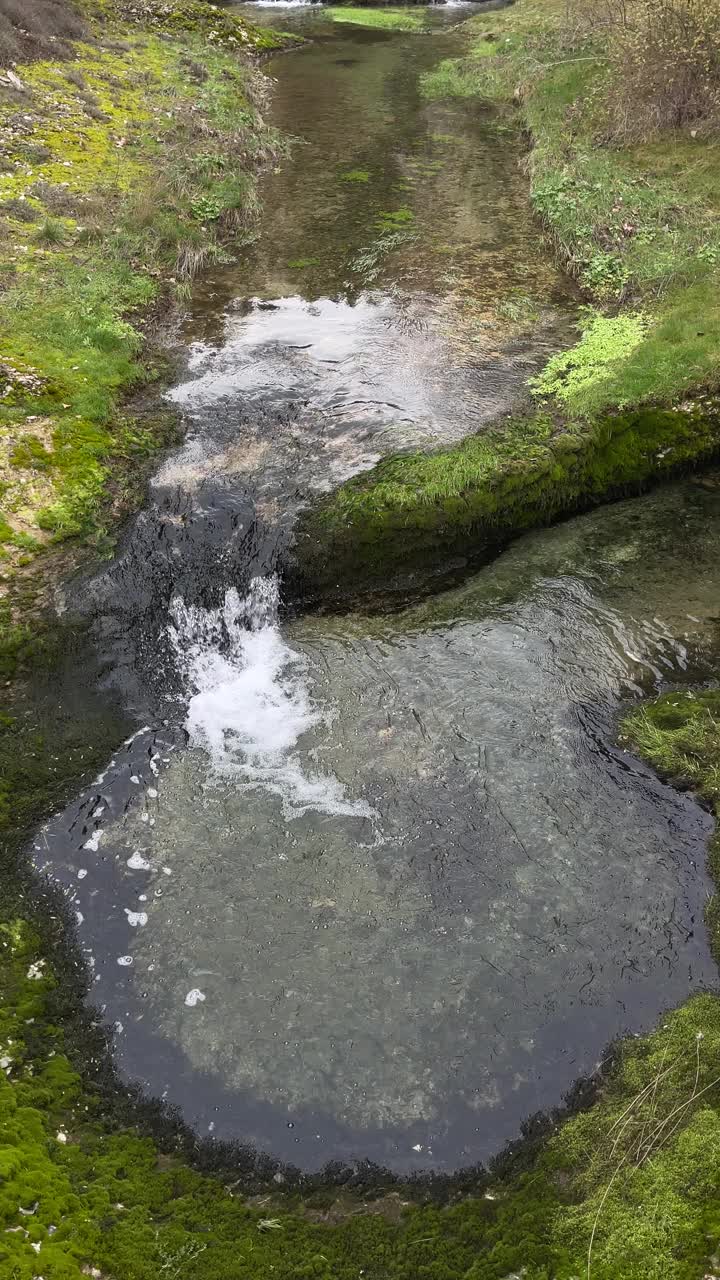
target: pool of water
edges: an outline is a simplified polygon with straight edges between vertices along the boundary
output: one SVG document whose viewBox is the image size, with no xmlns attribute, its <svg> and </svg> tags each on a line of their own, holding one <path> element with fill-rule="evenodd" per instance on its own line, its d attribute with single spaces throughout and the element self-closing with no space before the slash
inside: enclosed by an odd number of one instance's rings
<svg viewBox="0 0 720 1280">
<path fill-rule="evenodd" d="M 281 609 L 283 554 L 301 504 L 387 451 L 457 439 L 517 402 L 526 376 L 570 330 L 572 291 L 549 262 L 527 206 L 518 136 L 474 104 L 428 104 L 418 91 L 421 74 L 460 48 L 448 14 L 432 15 L 421 35 L 334 26 L 312 13 L 313 44 L 273 61 L 272 121 L 299 138 L 293 158 L 265 180 L 262 234 L 201 285 L 186 320 L 187 370 L 170 394 L 186 416 L 187 442 L 164 462 L 115 562 L 68 592 L 68 606 L 86 616 L 105 678 L 139 725 L 93 783 L 37 835 L 34 859 L 65 887 L 122 1072 L 178 1106 L 203 1135 L 238 1138 L 306 1167 L 366 1157 L 398 1169 L 453 1168 L 492 1156 L 536 1109 L 557 1105 L 578 1076 L 593 1070 L 612 1036 L 651 1025 L 662 1009 L 715 978 L 702 923 L 709 816 L 615 746 L 617 714 L 645 691 L 709 675 L 718 650 L 720 489 L 692 482 L 528 536 L 462 586 L 391 614 L 287 618 Z"/>
<path fill-rule="evenodd" d="M 206 1133 L 241 1137 L 306 1166 L 364 1155 L 403 1170 L 422 1164 L 448 1168 L 490 1156 L 535 1109 L 556 1104 L 578 1075 L 593 1070 L 611 1036 L 651 1025 L 661 1010 L 714 977 L 702 922 L 705 845 L 712 823 L 690 798 L 678 795 L 614 745 L 616 714 L 644 690 L 705 675 L 718 648 L 720 491 L 690 484 L 598 512 L 524 539 L 461 588 L 389 617 L 305 618 L 280 626 L 273 578 L 256 579 L 244 599 L 232 588 L 216 610 L 173 601 L 166 632 L 177 675 L 178 713 L 165 724 L 151 723 L 120 752 L 92 787 L 45 829 L 36 853 L 68 887 L 95 975 L 95 996 L 117 1029 L 117 1051 L 125 1072 L 174 1102 Z"/>
</svg>

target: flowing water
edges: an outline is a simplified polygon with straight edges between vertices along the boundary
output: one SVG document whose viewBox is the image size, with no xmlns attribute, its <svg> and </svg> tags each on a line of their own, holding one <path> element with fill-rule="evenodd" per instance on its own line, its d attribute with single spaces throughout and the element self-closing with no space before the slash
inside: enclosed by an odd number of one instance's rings
<svg viewBox="0 0 720 1280">
<path fill-rule="evenodd" d="M 664 1008 L 715 978 L 702 921 L 709 816 L 615 746 L 617 715 L 645 691 L 708 676 L 718 652 L 720 488 L 691 482 L 527 536 L 463 585 L 389 615 L 282 618 L 281 556 L 298 504 L 390 449 L 456 438 L 515 402 L 528 371 L 566 334 L 572 306 L 531 225 L 515 140 L 475 106 L 427 106 L 418 95 L 418 76 L 454 50 L 449 16 L 432 14 L 426 35 L 334 28 L 312 13 L 315 44 L 274 61 L 273 121 L 301 137 L 294 158 L 266 181 L 263 237 L 205 283 L 187 322 L 188 374 L 172 394 L 187 415 L 188 442 L 164 464 L 115 564 L 75 591 L 74 608 L 88 611 L 109 681 L 143 720 L 96 780 L 35 838 L 35 859 L 66 888 L 122 1071 L 178 1106 L 201 1133 L 241 1139 L 308 1168 L 367 1156 L 404 1172 L 418 1166 L 451 1169 L 493 1155 L 535 1109 L 556 1105 L 577 1077 L 593 1070 L 613 1035 L 650 1026 Z"/>
</svg>

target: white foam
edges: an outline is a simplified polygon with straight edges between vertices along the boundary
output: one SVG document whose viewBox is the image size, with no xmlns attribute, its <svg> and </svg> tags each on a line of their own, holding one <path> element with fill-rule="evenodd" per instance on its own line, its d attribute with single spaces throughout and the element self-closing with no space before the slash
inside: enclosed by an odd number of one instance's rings
<svg viewBox="0 0 720 1280">
<path fill-rule="evenodd" d="M 312 809 L 334 815 L 372 818 L 376 814 L 366 802 L 349 800 L 344 786 L 331 775 L 306 772 L 296 749 L 303 734 L 323 720 L 322 710 L 313 703 L 307 686 L 303 659 L 287 645 L 277 624 L 278 582 L 274 576 L 253 579 L 248 595 L 242 599 L 234 588 L 228 589 L 223 606 L 213 611 L 186 605 L 180 597 L 171 602 L 169 633 L 179 671 L 186 682 L 188 701 L 186 725 L 191 745 L 207 751 L 214 775 L 231 775 L 247 787 L 262 787 L 280 797 L 285 816 L 292 819 Z"/>
<path fill-rule="evenodd" d="M 129 925 L 134 928 L 146 926 L 148 920 L 148 914 L 144 911 L 134 912 L 127 908 L 124 909 Z"/>
<path fill-rule="evenodd" d="M 139 851 L 135 851 L 127 861 L 127 866 L 133 870 L 151 870 L 151 863 L 143 857 Z"/>
</svg>

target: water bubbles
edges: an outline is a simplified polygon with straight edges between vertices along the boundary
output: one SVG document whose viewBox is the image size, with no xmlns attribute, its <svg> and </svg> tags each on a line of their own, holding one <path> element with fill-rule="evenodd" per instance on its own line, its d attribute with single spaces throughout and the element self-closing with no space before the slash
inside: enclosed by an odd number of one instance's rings
<svg viewBox="0 0 720 1280">
<path fill-rule="evenodd" d="M 248 594 L 242 599 L 234 587 L 227 590 L 223 606 L 212 610 L 188 605 L 179 597 L 172 600 L 168 633 L 179 672 L 185 680 L 189 697 L 186 723 L 191 745 L 208 751 L 215 775 L 232 775 L 248 786 L 265 788 L 281 798 L 286 818 L 298 817 L 310 810 L 362 818 L 373 818 L 376 812 L 365 802 L 348 800 L 345 787 L 333 776 L 306 773 L 295 750 L 302 735 L 322 720 L 322 711 L 312 702 L 305 679 L 303 659 L 286 644 L 277 622 L 279 587 L 277 575 L 252 580 Z"/>
<path fill-rule="evenodd" d="M 197 1004 L 206 1000 L 205 994 L 199 988 L 193 988 L 186 994 L 184 1002 L 186 1006 L 191 1008 L 196 1006 Z"/>
</svg>

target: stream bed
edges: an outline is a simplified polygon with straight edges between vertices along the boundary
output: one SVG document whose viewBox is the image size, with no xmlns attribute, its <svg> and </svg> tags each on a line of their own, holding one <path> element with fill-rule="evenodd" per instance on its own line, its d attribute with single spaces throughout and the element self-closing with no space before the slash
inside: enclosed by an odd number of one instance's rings
<svg viewBox="0 0 720 1280">
<path fill-rule="evenodd" d="M 397 1170 L 459 1168 L 495 1154 L 535 1110 L 557 1105 L 577 1078 L 594 1070 L 613 1036 L 650 1027 L 663 1009 L 715 979 L 702 920 L 709 816 L 616 746 L 617 715 L 645 692 L 711 675 L 719 641 L 720 488 L 709 479 L 675 486 L 527 536 L 462 585 L 386 615 L 287 616 L 282 610 L 282 560 L 299 506 L 389 451 L 458 439 L 516 404 L 527 376 L 572 330 L 574 294 L 548 259 L 527 207 L 518 140 L 474 105 L 424 103 L 418 77 L 452 52 L 459 7 L 433 16 L 422 35 L 330 25 L 320 14 L 284 16 L 282 26 L 312 27 L 313 45 L 273 60 L 272 121 L 300 138 L 293 159 L 265 181 L 263 233 L 201 286 L 186 321 L 187 373 L 170 394 L 186 415 L 187 441 L 158 469 L 148 502 L 111 566 L 68 590 L 70 608 L 89 619 L 105 682 L 139 726 L 92 783 L 36 836 L 34 859 L 66 889 L 122 1073 L 177 1106 L 202 1135 L 238 1139 L 306 1168 L 366 1157 Z"/>
</svg>

